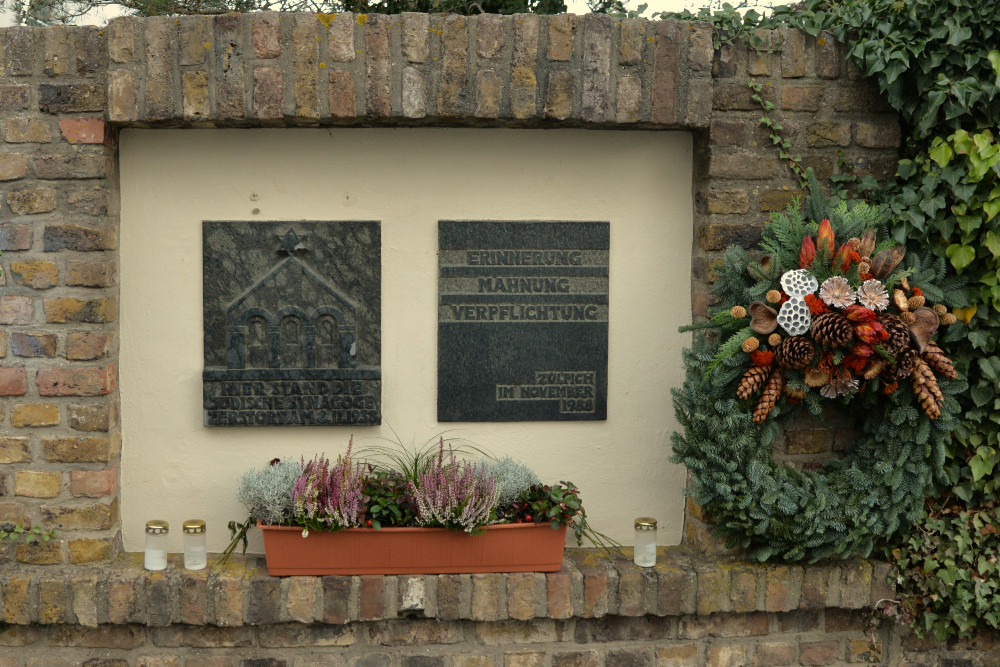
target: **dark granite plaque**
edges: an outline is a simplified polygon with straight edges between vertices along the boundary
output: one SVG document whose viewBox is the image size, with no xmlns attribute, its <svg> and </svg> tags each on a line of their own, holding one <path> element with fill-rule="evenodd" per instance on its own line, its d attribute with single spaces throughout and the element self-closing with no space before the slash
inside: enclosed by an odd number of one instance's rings
<svg viewBox="0 0 1000 667">
<path fill-rule="evenodd" d="M 381 294 L 380 275 L 380 225 L 374 221 L 290 222 L 204 221 L 203 230 L 204 371 L 203 376 L 204 423 L 208 426 L 228 426 L 378 424 L 381 420 L 380 325 Z"/>
<path fill-rule="evenodd" d="M 605 222 L 536 222 L 440 221 L 439 238 L 438 421 L 604 420 L 607 414 L 609 224 Z"/>
</svg>

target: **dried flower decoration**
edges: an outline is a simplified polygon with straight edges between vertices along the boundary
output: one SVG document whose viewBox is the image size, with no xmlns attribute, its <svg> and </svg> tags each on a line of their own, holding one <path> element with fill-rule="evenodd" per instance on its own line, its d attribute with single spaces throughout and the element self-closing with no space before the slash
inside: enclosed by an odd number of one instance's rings
<svg viewBox="0 0 1000 667">
<path fill-rule="evenodd" d="M 852 393 L 858 389 L 859 383 L 857 379 L 853 378 L 838 378 L 825 385 L 820 388 L 821 395 L 828 398 L 833 398 Z"/>
<path fill-rule="evenodd" d="M 873 279 L 864 281 L 857 291 L 857 298 L 860 303 L 869 309 L 877 311 L 885 310 L 889 304 L 889 296 L 883 284 L 879 280 Z"/>
<path fill-rule="evenodd" d="M 819 295 L 823 302 L 829 306 L 844 309 L 851 305 L 855 302 L 856 294 L 847 279 L 841 276 L 835 276 L 826 280 L 820 288 Z"/>
</svg>

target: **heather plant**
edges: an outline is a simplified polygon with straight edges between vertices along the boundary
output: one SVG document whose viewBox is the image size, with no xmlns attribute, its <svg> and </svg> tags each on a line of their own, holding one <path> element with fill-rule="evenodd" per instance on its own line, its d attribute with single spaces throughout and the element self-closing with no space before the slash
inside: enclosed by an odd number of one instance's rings
<svg viewBox="0 0 1000 667">
<path fill-rule="evenodd" d="M 437 456 L 429 461 L 426 469 L 418 473 L 415 479 L 408 482 L 417 507 L 416 524 L 426 526 L 439 526 L 472 533 L 494 520 L 498 497 L 497 480 L 486 474 L 484 466 L 456 459 L 454 451 L 449 450 L 447 456 L 441 442 Z"/>
<path fill-rule="evenodd" d="M 516 500 L 522 492 L 534 485 L 541 484 L 541 481 L 532 469 L 525 463 L 507 456 L 494 460 L 484 459 L 479 462 L 484 468 L 486 474 L 497 480 L 498 494 L 498 502 L 500 506 L 508 505 Z"/>
<path fill-rule="evenodd" d="M 350 456 L 351 446 L 345 455 L 339 457 L 333 465 L 324 455 L 315 456 L 312 461 L 303 464 L 301 474 L 295 482 L 291 494 L 295 521 L 306 528 L 306 533 L 309 528 L 334 530 L 360 526 L 364 513 L 363 493 L 366 466 L 362 463 L 355 463 Z"/>
</svg>

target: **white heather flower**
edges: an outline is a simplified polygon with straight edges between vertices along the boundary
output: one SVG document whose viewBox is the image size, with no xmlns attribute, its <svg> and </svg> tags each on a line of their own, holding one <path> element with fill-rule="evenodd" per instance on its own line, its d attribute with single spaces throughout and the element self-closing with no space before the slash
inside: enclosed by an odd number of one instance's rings
<svg viewBox="0 0 1000 667">
<path fill-rule="evenodd" d="M 862 305 L 871 310 L 881 311 L 886 309 L 889 303 L 889 297 L 885 288 L 879 280 L 873 279 L 868 279 L 858 288 L 857 295 L 858 300 Z"/>
<path fill-rule="evenodd" d="M 856 295 L 846 278 L 839 276 L 834 276 L 824 281 L 819 290 L 819 296 L 826 305 L 842 309 L 846 308 L 854 303 Z"/>
<path fill-rule="evenodd" d="M 303 529 L 302 533 L 302 537 L 305 538 L 307 538 L 309 534 L 309 533 L 308 529 Z"/>
</svg>

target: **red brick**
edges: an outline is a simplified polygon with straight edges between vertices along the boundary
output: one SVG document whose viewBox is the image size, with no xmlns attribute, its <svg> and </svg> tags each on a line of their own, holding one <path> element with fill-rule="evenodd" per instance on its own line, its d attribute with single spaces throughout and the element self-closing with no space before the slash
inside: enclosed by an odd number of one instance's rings
<svg viewBox="0 0 1000 667">
<path fill-rule="evenodd" d="M 18 356 L 31 358 L 46 357 L 50 358 L 55 356 L 57 344 L 57 337 L 52 334 L 33 334 L 17 332 L 13 332 L 11 336 L 11 349 L 14 354 Z"/>
<path fill-rule="evenodd" d="M 58 368 L 40 369 L 35 377 L 40 396 L 89 396 L 106 395 L 115 390 L 117 373 L 116 366 L 111 365 L 103 368 L 62 369 Z"/>
<path fill-rule="evenodd" d="M 356 114 L 356 102 L 355 85 L 351 72 L 343 70 L 332 70 L 329 77 L 329 97 L 330 115 L 335 118 L 353 118 Z"/>
<path fill-rule="evenodd" d="M 548 608 L 550 618 L 570 618 L 572 614 L 571 598 L 572 594 L 572 579 L 570 573 L 563 571 L 549 573 L 546 575 Z"/>
<path fill-rule="evenodd" d="M 0 368 L 0 396 L 18 396 L 27 394 L 27 380 L 25 368 Z"/>
<path fill-rule="evenodd" d="M 360 592 L 360 620 L 375 620 L 385 617 L 385 603 L 384 576 L 369 575 L 361 577 Z"/>
<path fill-rule="evenodd" d="M 66 358 L 72 360 L 90 360 L 99 359 L 108 354 L 113 340 L 113 333 L 74 332 L 67 335 L 66 350 Z"/>
<path fill-rule="evenodd" d="M 71 472 L 71 492 L 76 497 L 101 497 L 113 495 L 117 491 L 119 482 L 119 470 L 116 464 L 105 470 L 75 470 Z"/>
<path fill-rule="evenodd" d="M 60 131 L 64 139 L 71 144 L 103 144 L 106 136 L 106 124 L 102 118 L 65 118 L 59 120 Z"/>
</svg>

